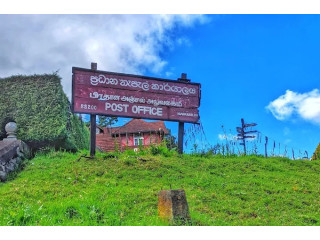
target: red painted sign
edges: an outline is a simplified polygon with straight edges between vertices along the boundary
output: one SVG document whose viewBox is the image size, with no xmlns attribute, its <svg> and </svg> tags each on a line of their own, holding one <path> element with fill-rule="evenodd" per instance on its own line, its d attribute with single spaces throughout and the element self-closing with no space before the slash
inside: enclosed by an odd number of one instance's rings
<svg viewBox="0 0 320 240">
<path fill-rule="evenodd" d="M 178 81 L 153 78 L 142 76 L 114 73 L 77 68 L 73 68 L 73 84 L 72 91 L 73 111 L 77 113 L 82 113 L 114 116 L 138 118 L 154 119 L 171 121 L 190 122 L 194 123 L 199 121 L 199 115 L 198 108 L 200 104 L 200 84 L 194 83 L 187 83 Z"/>
</svg>

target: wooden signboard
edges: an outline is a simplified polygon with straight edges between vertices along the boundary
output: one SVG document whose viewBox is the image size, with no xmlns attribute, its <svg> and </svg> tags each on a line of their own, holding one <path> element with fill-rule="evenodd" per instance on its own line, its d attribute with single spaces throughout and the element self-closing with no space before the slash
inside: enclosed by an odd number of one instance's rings
<svg viewBox="0 0 320 240">
<path fill-rule="evenodd" d="M 200 104 L 200 84 L 196 83 L 187 83 L 171 80 L 153 78 L 142 76 L 107 72 L 72 67 L 73 77 L 73 86 L 72 90 L 73 110 L 76 113 L 81 113 L 114 116 L 173 121 L 195 123 L 199 122 L 199 113 L 198 108 Z"/>
<path fill-rule="evenodd" d="M 135 75 L 102 71 L 98 71 L 96 63 L 92 63 L 91 69 L 87 69 L 75 67 L 72 68 L 72 111 L 75 113 L 91 114 L 91 128 L 95 127 L 95 123 L 96 115 L 102 115 L 122 117 L 138 118 L 180 122 L 179 123 L 178 144 L 179 152 L 183 152 L 183 139 L 184 123 L 198 123 L 200 117 L 198 109 L 200 105 L 201 91 L 201 85 L 198 83 L 191 83 L 186 78 L 186 74 L 182 74 L 182 78 L 177 80 L 171 80 Z M 95 131 L 91 129 L 91 149 L 94 148 L 93 143 L 95 140 Z M 94 150 L 92 150 L 90 155 L 94 155 Z"/>
</svg>

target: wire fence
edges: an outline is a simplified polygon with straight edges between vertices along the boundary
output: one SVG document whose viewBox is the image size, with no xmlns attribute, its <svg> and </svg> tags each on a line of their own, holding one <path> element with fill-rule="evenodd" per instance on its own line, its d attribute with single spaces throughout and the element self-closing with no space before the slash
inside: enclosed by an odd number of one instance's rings
<svg viewBox="0 0 320 240">
<path fill-rule="evenodd" d="M 266 157 L 284 157 L 289 158 L 294 160 L 301 159 L 310 160 L 311 156 L 307 150 L 295 147 L 289 144 L 275 139 L 267 135 L 260 131 L 257 131 L 254 138 L 250 138 L 245 141 L 246 147 L 246 152 L 244 152 L 244 147 L 239 144 L 243 142 L 238 140 L 237 139 L 237 135 L 230 129 L 228 132 L 225 127 L 221 126 L 222 133 L 219 135 L 220 141 L 215 144 L 209 142 L 204 129 L 202 123 L 198 124 L 199 125 L 191 124 L 185 131 L 185 139 L 184 144 L 193 152 L 212 152 L 212 154 L 233 155 L 262 155 Z M 250 127 L 249 131 L 253 130 Z"/>
</svg>

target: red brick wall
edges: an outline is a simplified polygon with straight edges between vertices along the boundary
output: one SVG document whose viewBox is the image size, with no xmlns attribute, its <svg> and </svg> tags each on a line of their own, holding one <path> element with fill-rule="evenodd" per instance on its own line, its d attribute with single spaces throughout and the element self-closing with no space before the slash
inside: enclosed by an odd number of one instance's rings
<svg viewBox="0 0 320 240">
<path fill-rule="evenodd" d="M 132 148 L 136 148 L 139 146 L 134 146 L 134 138 L 133 134 L 128 134 L 128 145 L 127 147 L 127 142 L 126 135 L 120 135 L 122 136 L 116 138 L 112 137 L 110 133 L 106 132 L 106 133 L 97 134 L 96 137 L 96 145 L 106 152 L 115 151 L 116 146 L 116 142 L 117 144 L 118 150 L 123 151 L 127 148 L 134 149 Z M 143 144 L 145 146 L 152 144 L 156 144 L 160 143 L 163 138 L 163 137 L 158 134 L 154 133 L 142 133 L 141 135 L 144 137 Z M 150 137 L 151 139 L 151 144 L 150 142 Z"/>
<path fill-rule="evenodd" d="M 120 145 L 119 140 L 120 139 L 114 138 L 108 133 L 103 133 L 105 134 L 97 134 L 96 137 L 96 146 L 100 147 L 103 151 L 109 152 L 111 151 L 115 151 L 116 142 L 118 141 L 118 149 Z"/>
</svg>

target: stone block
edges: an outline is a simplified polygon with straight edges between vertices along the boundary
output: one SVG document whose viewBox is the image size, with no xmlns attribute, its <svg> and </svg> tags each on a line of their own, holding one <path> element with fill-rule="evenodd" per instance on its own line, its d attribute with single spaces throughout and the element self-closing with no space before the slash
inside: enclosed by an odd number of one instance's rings
<svg viewBox="0 0 320 240">
<path fill-rule="evenodd" d="M 2 182 L 6 181 L 6 174 L 7 176 L 6 172 L 2 171 L 0 171 L 0 181 L 4 181 Z"/>
<path fill-rule="evenodd" d="M 17 149 L 21 143 L 21 141 L 17 140 L 13 141 L 1 141 L 0 144 L 0 162 L 5 163 L 9 161 L 11 159 L 16 156 L 17 152 Z"/>
<path fill-rule="evenodd" d="M 14 163 L 10 162 L 6 165 L 6 171 L 9 172 L 14 171 L 15 170 L 15 166 Z"/>
<path fill-rule="evenodd" d="M 0 178 L 1 182 L 6 180 L 6 176 L 8 173 L 17 169 L 21 163 L 23 159 L 26 159 L 31 157 L 31 153 L 29 147 L 25 143 L 20 140 L 13 140 L 9 141 L 0 141 L 0 174 L 1 174 Z"/>
<path fill-rule="evenodd" d="M 190 221 L 190 218 L 188 205 L 185 192 L 182 188 L 178 190 L 161 190 L 158 195 L 158 209 L 159 217 L 165 220 L 172 221 L 178 221 L 184 223 L 187 221 Z"/>
</svg>

